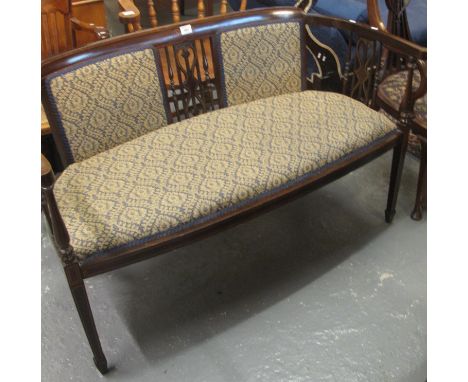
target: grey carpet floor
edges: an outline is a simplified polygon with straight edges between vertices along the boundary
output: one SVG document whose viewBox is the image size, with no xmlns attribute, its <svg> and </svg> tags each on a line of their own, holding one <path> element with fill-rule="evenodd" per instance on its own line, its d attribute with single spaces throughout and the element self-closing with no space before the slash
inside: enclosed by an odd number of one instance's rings
<svg viewBox="0 0 468 382">
<path fill-rule="evenodd" d="M 86 283 L 104 350 L 113 370 L 103 378 L 96 370 L 60 264 L 44 232 L 42 241 L 42 381 L 191 381 L 318 381 L 425 381 L 426 374 L 426 221 L 414 222 L 409 217 L 414 201 L 418 163 L 411 157 L 407 158 L 395 222 L 390 226 L 383 220 L 391 157 L 387 154 L 370 164 L 325 187 L 280 208 L 202 241 L 145 262 L 87 280 Z"/>
</svg>

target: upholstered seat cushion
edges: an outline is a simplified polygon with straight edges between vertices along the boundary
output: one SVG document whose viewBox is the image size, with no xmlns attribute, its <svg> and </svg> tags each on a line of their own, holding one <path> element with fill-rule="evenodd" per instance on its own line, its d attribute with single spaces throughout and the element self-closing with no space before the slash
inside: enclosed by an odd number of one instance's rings
<svg viewBox="0 0 468 382">
<path fill-rule="evenodd" d="M 379 97 L 388 101 L 395 110 L 398 110 L 403 98 L 407 82 L 408 75 L 408 71 L 400 71 L 385 78 L 379 86 L 378 93 Z M 427 93 L 424 96 L 416 100 L 414 107 L 415 116 L 422 121 L 427 121 Z M 415 90 L 419 87 L 421 79 L 419 71 L 414 71 L 413 82 L 413 89 Z"/>
<path fill-rule="evenodd" d="M 76 255 L 83 260 L 94 254 L 107 253 L 176 231 L 217 216 L 241 204 L 280 189 L 315 173 L 325 166 L 369 145 L 389 134 L 394 133 L 395 125 L 381 114 L 348 97 L 334 93 L 307 91 L 266 98 L 212 112 L 164 127 L 68 167 L 57 180 L 54 190 L 59 208 L 69 232 Z"/>
</svg>

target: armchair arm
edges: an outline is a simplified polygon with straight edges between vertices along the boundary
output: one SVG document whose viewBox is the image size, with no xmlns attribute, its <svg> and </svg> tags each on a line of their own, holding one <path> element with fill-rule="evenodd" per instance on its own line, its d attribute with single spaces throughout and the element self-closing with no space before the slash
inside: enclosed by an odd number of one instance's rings
<svg viewBox="0 0 468 382">
<path fill-rule="evenodd" d="M 412 72 L 408 77 L 405 92 L 403 96 L 402 100 L 399 106 L 399 111 L 405 111 L 412 114 L 409 116 L 413 117 L 414 106 L 416 101 L 427 93 L 427 66 L 426 61 L 422 60 L 417 60 L 413 65 L 415 69 L 419 71 L 420 75 L 420 84 L 417 89 L 413 89 L 413 82 L 412 80 L 413 76 Z"/>
<path fill-rule="evenodd" d="M 142 29 L 140 22 L 141 15 L 139 10 L 134 3 L 133 0 L 118 0 L 120 7 L 122 11 L 118 14 L 120 22 L 125 25 L 128 32 L 138 31 Z"/>
<path fill-rule="evenodd" d="M 76 259 L 73 253 L 73 248 L 70 244 L 70 240 L 69 235 L 59 211 L 53 191 L 55 178 L 52 167 L 47 159 L 41 153 L 41 204 L 52 234 L 52 241 L 56 248 L 61 259 L 64 264 L 70 264 L 77 260 Z"/>
<path fill-rule="evenodd" d="M 384 75 L 385 55 L 389 52 L 394 53 L 403 58 L 399 65 L 408 69 L 408 79 L 405 87 L 404 96 L 399 109 L 399 126 L 403 129 L 407 129 L 409 118 L 411 118 L 415 99 L 424 95 L 426 84 L 424 61 L 427 57 L 427 49 L 409 41 L 372 26 L 330 17 L 308 14 L 305 18 L 306 37 L 305 41 L 308 54 L 315 64 L 315 69 L 307 78 L 309 88 L 337 91 L 356 99 L 372 107 L 377 108 L 377 90 Z M 346 58 L 340 59 L 338 54 L 329 46 L 325 40 L 320 41 L 314 33 L 316 27 L 323 28 L 335 28 L 347 36 L 348 42 L 347 47 L 341 56 Z M 414 91 L 412 86 L 414 70 L 419 70 L 421 74 L 421 86 Z"/>
<path fill-rule="evenodd" d="M 101 40 L 106 39 L 110 37 L 110 33 L 108 29 L 102 26 L 97 26 L 94 24 L 81 21 L 74 17 L 73 16 L 70 20 L 72 27 L 72 28 L 75 32 L 75 30 L 88 31 L 94 33 L 96 40 Z"/>
</svg>

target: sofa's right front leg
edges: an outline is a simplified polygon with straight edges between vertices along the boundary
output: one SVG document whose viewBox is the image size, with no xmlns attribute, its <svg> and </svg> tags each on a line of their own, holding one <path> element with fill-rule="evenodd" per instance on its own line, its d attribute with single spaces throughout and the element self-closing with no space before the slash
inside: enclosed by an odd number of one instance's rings
<svg viewBox="0 0 468 382">
<path fill-rule="evenodd" d="M 394 217 L 396 210 L 395 210 L 401 179 L 406 151 L 408 138 L 406 132 L 401 135 L 400 140 L 393 150 L 393 156 L 388 195 L 387 206 L 385 213 L 385 219 L 387 223 L 391 223 Z"/>
<path fill-rule="evenodd" d="M 418 180 L 416 198 L 414 209 L 411 215 L 411 218 L 418 221 L 422 219 L 424 206 L 426 197 L 427 167 L 427 143 L 425 138 L 420 137 L 421 147 L 421 153 L 419 173 Z"/>
<path fill-rule="evenodd" d="M 107 361 L 103 352 L 92 313 L 87 294 L 85 285 L 82 278 L 81 271 L 77 263 L 72 263 L 74 264 L 65 265 L 64 269 L 74 301 L 90 346 L 94 356 L 94 362 L 99 371 L 103 374 L 107 373 L 108 371 Z"/>
</svg>

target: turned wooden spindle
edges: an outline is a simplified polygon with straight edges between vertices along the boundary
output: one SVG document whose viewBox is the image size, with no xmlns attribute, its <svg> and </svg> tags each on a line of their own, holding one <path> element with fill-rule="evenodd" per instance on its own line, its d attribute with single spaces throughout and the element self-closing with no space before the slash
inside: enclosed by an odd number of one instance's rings
<svg viewBox="0 0 468 382">
<path fill-rule="evenodd" d="M 227 12 L 227 4 L 228 4 L 227 0 L 221 0 L 220 7 L 220 13 L 221 15 L 225 15 Z"/>
<path fill-rule="evenodd" d="M 173 22 L 176 23 L 180 22 L 180 11 L 179 7 L 178 0 L 171 0 L 172 4 L 171 9 L 173 18 Z"/>
<path fill-rule="evenodd" d="M 247 4 L 247 0 L 241 0 L 241 4 L 239 10 L 239 11 L 243 11 L 246 10 Z"/>
<path fill-rule="evenodd" d="M 147 2 L 149 18 L 150 20 L 151 27 L 156 27 L 158 23 L 157 22 L 156 11 L 154 5 L 153 0 L 148 0 Z"/>
<path fill-rule="evenodd" d="M 205 9 L 204 0 L 198 0 L 197 11 L 198 9 L 198 18 L 204 18 L 205 16 Z"/>
</svg>

